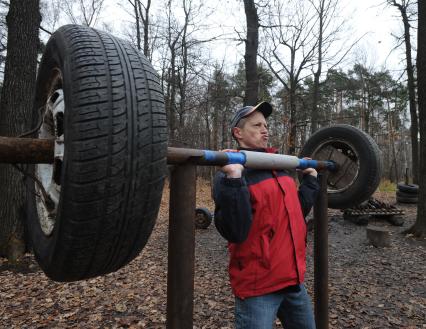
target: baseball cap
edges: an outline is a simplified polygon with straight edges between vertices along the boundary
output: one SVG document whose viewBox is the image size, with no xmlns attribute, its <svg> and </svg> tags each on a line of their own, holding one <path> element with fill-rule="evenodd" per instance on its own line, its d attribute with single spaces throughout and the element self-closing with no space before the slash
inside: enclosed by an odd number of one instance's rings
<svg viewBox="0 0 426 329">
<path fill-rule="evenodd" d="M 272 107 L 270 103 L 266 102 L 262 102 L 254 106 L 246 106 L 238 110 L 231 121 L 230 127 L 232 133 L 232 129 L 237 126 L 238 122 L 243 118 L 248 116 L 254 112 L 255 111 L 260 111 L 264 116 L 266 119 L 272 112 Z"/>
</svg>

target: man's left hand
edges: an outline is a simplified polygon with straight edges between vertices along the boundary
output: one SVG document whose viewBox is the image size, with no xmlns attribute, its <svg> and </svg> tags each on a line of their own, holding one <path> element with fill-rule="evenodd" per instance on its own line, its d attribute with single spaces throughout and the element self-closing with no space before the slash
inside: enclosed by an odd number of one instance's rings
<svg viewBox="0 0 426 329">
<path fill-rule="evenodd" d="M 302 171 L 303 175 L 311 175 L 315 177 L 317 177 L 317 171 L 313 168 L 307 168 Z M 308 157 L 304 157 L 303 159 L 308 160 L 312 160 L 312 159 Z"/>
</svg>

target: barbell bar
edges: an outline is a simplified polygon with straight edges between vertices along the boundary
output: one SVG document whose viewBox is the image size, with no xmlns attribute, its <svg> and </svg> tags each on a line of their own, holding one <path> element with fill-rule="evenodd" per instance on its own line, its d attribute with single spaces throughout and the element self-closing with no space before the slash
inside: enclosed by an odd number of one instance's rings
<svg viewBox="0 0 426 329">
<path fill-rule="evenodd" d="M 306 169 L 306 168 L 325 169 L 332 171 L 337 171 L 338 165 L 333 161 L 323 161 L 299 158 L 295 156 L 251 151 L 246 150 L 234 151 L 217 151 L 182 148 L 168 147 L 167 154 L 167 160 L 168 164 L 174 164 L 191 163 L 197 165 L 208 165 L 222 166 L 230 164 L 240 164 L 248 168 L 254 169 L 279 170 Z"/>
<path fill-rule="evenodd" d="M 321 170 L 324 169 L 332 171 L 336 171 L 338 166 L 334 161 L 323 161 L 308 159 L 302 159 L 295 156 L 251 151 L 244 150 L 232 152 L 228 151 L 217 151 L 185 148 L 167 147 L 167 163 L 173 165 L 188 163 L 204 166 L 222 166 L 230 164 L 240 164 L 248 168 L 256 169 L 279 170 L 287 170 L 313 168 Z M 5 137 L 0 137 L 0 162 L 5 163 L 44 163 L 48 164 L 54 162 L 54 155 L 55 139 L 49 139 L 23 138 Z"/>
</svg>

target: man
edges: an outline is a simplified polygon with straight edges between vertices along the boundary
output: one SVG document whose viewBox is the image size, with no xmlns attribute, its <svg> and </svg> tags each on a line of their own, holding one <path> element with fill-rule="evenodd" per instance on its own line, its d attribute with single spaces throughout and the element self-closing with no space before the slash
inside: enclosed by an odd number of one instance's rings
<svg viewBox="0 0 426 329">
<path fill-rule="evenodd" d="M 245 168 L 240 164 L 225 165 L 216 175 L 213 194 L 216 206 L 215 213 L 215 224 L 219 232 L 229 243 L 230 260 L 229 272 L 232 289 L 235 296 L 235 323 L 237 329 L 271 329 L 277 316 L 286 329 L 313 329 L 315 326 L 310 299 L 303 284 L 305 271 L 306 225 L 304 218 L 311 209 L 319 189 L 316 170 L 310 168 L 303 171 L 304 176 L 298 192 L 295 182 L 286 171 L 258 170 Z M 275 153 L 275 149 L 267 148 L 268 134 L 266 119 L 272 112 L 272 106 L 265 101 L 255 106 L 247 106 L 237 111 L 231 123 L 232 134 L 238 143 L 240 149 L 263 152 Z"/>
</svg>

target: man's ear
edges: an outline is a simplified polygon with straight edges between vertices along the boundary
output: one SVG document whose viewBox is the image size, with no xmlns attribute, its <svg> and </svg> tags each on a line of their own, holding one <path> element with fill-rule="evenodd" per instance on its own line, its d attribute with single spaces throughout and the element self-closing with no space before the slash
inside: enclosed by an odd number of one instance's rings
<svg viewBox="0 0 426 329">
<path fill-rule="evenodd" d="M 241 139 L 242 138 L 241 133 L 241 129 L 238 127 L 234 127 L 232 131 L 233 132 L 233 136 L 237 139 Z"/>
</svg>

